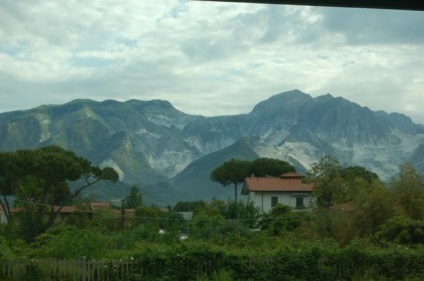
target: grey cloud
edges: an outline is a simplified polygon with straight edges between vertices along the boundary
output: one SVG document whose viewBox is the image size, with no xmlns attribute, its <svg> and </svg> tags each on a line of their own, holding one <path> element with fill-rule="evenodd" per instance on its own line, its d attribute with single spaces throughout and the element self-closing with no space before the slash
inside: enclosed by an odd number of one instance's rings
<svg viewBox="0 0 424 281">
<path fill-rule="evenodd" d="M 323 16 L 323 26 L 330 32 L 341 34 L 344 36 L 348 44 L 424 44 L 424 18 L 422 12 L 408 11 L 397 11 L 385 10 L 342 8 L 337 9 L 321 8 L 316 8 Z"/>
<path fill-rule="evenodd" d="M 288 13 L 286 8 L 283 6 L 267 5 L 262 7 L 262 8 L 250 13 L 243 13 L 239 14 L 229 21 L 230 25 L 236 27 L 236 37 L 238 34 L 244 34 L 243 39 L 248 41 L 253 44 L 267 44 L 274 43 L 281 40 L 286 40 L 290 35 L 288 34 L 300 27 L 302 20 L 297 12 Z M 293 34 L 297 34 L 297 32 L 293 32 Z"/>
<path fill-rule="evenodd" d="M 219 60 L 225 58 L 231 52 L 231 48 L 227 41 L 227 44 L 222 42 L 223 38 L 217 38 L 216 41 L 214 39 L 206 37 L 199 38 L 192 38 L 185 41 L 180 44 L 181 49 L 186 56 L 191 60 L 195 62 L 200 62 L 214 60 Z"/>
<path fill-rule="evenodd" d="M 328 34 L 322 24 L 318 22 L 311 21 L 309 17 L 319 15 L 315 10 L 302 7 L 267 5 L 253 13 L 240 14 L 230 22 L 235 24 L 239 30 L 245 30 L 244 34 L 248 37 L 247 41 L 256 46 L 273 44 L 278 45 L 282 48 L 287 44 L 319 44 Z"/>
<path fill-rule="evenodd" d="M 185 112 L 208 115 L 244 113 L 257 102 L 279 92 L 295 88 L 303 90 L 344 96 L 360 104 L 372 108 L 404 112 L 403 100 L 371 99 L 372 95 L 387 97 L 399 92 L 419 100 L 424 84 L 419 81 L 423 68 L 421 58 L 424 27 L 421 13 L 386 11 L 238 4 L 223 4 L 195 1 L 184 3 L 180 1 L 130 1 L 112 8 L 102 2 L 73 2 L 79 5 L 78 9 L 61 12 L 70 8 L 59 4 L 48 7 L 49 1 L 37 1 L 40 10 L 33 15 L 28 8 L 32 1 L 5 1 L 0 6 L 0 42 L 10 42 L 0 46 L 0 64 L 0 81 L 0 111 L 33 107 L 40 104 L 63 103 L 78 98 L 127 100 L 131 98 L 146 99 L 160 98 L 177 104 L 179 109 Z M 24 72 L 32 73 L 34 65 L 38 72 L 46 75 L 29 75 L 31 80 L 25 80 Z M 31 56 L 17 56 L 19 52 L 34 54 Z M 417 44 L 404 47 L 395 44 Z"/>
<path fill-rule="evenodd" d="M 266 10 L 266 18 L 265 16 L 266 24 L 266 31 L 262 38 L 262 43 L 268 43 L 273 42 L 282 38 L 286 37 L 290 31 L 290 29 L 296 27 L 297 18 L 291 16 L 287 16 L 284 9 L 270 6 Z"/>
</svg>

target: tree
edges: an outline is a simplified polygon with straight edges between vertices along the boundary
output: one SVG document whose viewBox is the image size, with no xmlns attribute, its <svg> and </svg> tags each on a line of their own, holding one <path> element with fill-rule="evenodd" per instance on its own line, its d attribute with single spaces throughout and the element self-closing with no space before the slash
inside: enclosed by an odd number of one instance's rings
<svg viewBox="0 0 424 281">
<path fill-rule="evenodd" d="M 211 174 L 211 180 L 220 183 L 225 186 L 233 184 L 235 193 L 235 201 L 237 201 L 237 186 L 244 182 L 245 178 L 253 174 L 254 175 L 260 177 L 270 176 L 277 177 L 284 173 L 291 172 L 295 172 L 295 168 L 287 162 L 281 160 L 269 158 L 259 158 L 251 162 L 244 160 L 231 159 L 231 160 L 225 162 L 220 166 L 214 169 Z"/>
<path fill-rule="evenodd" d="M 417 244 L 424 244 L 424 220 L 414 220 L 410 218 L 402 216 L 398 216 L 391 219 L 379 229 L 379 230 L 374 236 L 375 241 L 381 244 L 391 243 L 411 245 Z"/>
<path fill-rule="evenodd" d="M 118 180 L 118 175 L 115 170 L 109 167 L 101 168 L 92 165 L 90 161 L 81 157 L 77 156 L 74 152 L 66 150 L 58 146 L 50 146 L 34 150 L 20 150 L 13 152 L 9 159 L 10 168 L 6 167 L 5 183 L 9 184 L 3 193 L 3 197 L 8 193 L 13 194 L 16 198 L 17 204 L 23 209 L 22 216 L 23 221 L 21 224 L 28 240 L 32 240 L 39 234 L 43 232 L 52 225 L 63 207 L 70 202 L 84 190 L 102 180 L 106 180 L 114 182 Z M 71 191 L 69 185 L 71 182 L 78 186 Z M 45 220 L 45 213 L 49 214 Z"/>
<path fill-rule="evenodd" d="M 259 158 L 251 162 L 253 163 L 252 164 L 251 169 L 251 174 L 253 174 L 258 177 L 264 177 L 269 176 L 274 177 L 278 177 L 282 174 L 290 172 L 295 172 L 295 167 L 288 163 L 288 162 L 277 159 L 267 158 Z"/>
<path fill-rule="evenodd" d="M 193 216 L 189 223 L 190 232 L 190 236 L 202 239 L 209 239 L 213 237 L 216 233 L 218 229 L 222 227 L 225 222 L 225 217 L 218 212 L 208 208 L 202 209 L 197 211 Z"/>
<path fill-rule="evenodd" d="M 222 215 L 227 219 L 238 219 L 242 221 L 240 222 L 251 228 L 255 227 L 257 222 L 261 215 L 261 211 L 259 207 L 255 207 L 252 201 L 248 200 L 247 202 L 239 201 L 234 201 L 228 200 L 225 211 Z"/>
<path fill-rule="evenodd" d="M 355 207 L 354 221 L 357 228 L 357 233 L 358 233 L 364 236 L 371 236 L 378 230 L 380 226 L 387 222 L 392 217 L 392 198 L 389 190 L 378 180 L 374 180 L 369 186 L 360 190 L 354 201 Z"/>
<path fill-rule="evenodd" d="M 424 219 L 424 183 L 417 172 L 414 166 L 410 164 L 404 164 L 399 166 L 399 174 L 397 178 L 392 179 L 391 187 L 394 193 L 396 199 L 396 203 L 400 206 L 405 214 L 409 217 L 413 219 Z"/>
<path fill-rule="evenodd" d="M 111 238 L 102 234 L 98 229 L 80 229 L 74 226 L 56 225 L 37 237 L 33 243 L 33 253 L 38 257 L 61 259 L 77 259 L 83 257 L 90 259 L 98 259 L 103 258 L 111 244 Z"/>
<path fill-rule="evenodd" d="M 348 194 L 348 189 L 346 183 L 342 177 L 341 172 L 342 168 L 338 161 L 330 156 L 323 156 L 319 162 L 314 164 L 311 169 L 307 174 L 306 181 L 313 183 L 314 185 L 313 195 L 317 198 L 317 202 L 318 207 L 323 207 L 328 208 L 336 204 L 340 203 L 345 202 Z"/>
<path fill-rule="evenodd" d="M 177 202 L 173 208 L 172 207 L 173 211 L 180 212 L 194 212 L 205 207 L 207 203 L 202 200 L 197 200 L 199 201 L 181 201 Z"/>
<path fill-rule="evenodd" d="M 249 161 L 243 160 L 232 159 L 225 162 L 220 166 L 214 169 L 211 174 L 211 180 L 215 182 L 219 182 L 221 184 L 225 186 L 234 185 L 235 201 L 237 201 L 237 186 L 245 181 L 243 180 L 248 176 L 251 169 L 251 164 Z"/>
<path fill-rule="evenodd" d="M 361 166 L 355 166 L 347 167 L 341 170 L 341 176 L 346 180 L 350 182 L 353 182 L 355 178 L 361 178 L 365 180 L 370 184 L 375 180 L 379 180 L 379 179 L 378 175 L 373 172 L 372 172 Z"/>
<path fill-rule="evenodd" d="M 125 200 L 126 204 L 126 207 L 131 208 L 133 208 L 132 209 L 142 205 L 142 196 L 137 186 L 133 185 L 130 190 L 129 194 L 127 195 Z"/>
<path fill-rule="evenodd" d="M 382 184 L 377 174 L 374 173 L 361 166 L 352 166 L 341 169 L 340 173 L 345 183 L 348 188 L 347 200 L 350 201 L 355 200 L 357 196 L 363 192 L 372 192 L 371 188 L 378 186 L 378 184 L 374 182 L 379 182 Z"/>
<path fill-rule="evenodd" d="M 161 224 L 161 211 L 158 207 L 154 206 L 140 206 L 135 209 L 135 215 L 137 220 L 137 224 L 141 225 L 145 225 L 153 226 L 159 229 Z"/>
</svg>

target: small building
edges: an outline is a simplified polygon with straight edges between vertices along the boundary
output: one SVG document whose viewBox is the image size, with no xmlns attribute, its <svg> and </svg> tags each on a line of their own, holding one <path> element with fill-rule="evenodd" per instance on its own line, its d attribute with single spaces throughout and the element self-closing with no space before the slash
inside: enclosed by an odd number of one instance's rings
<svg viewBox="0 0 424 281">
<path fill-rule="evenodd" d="M 91 202 L 89 205 L 89 210 L 93 211 L 100 210 L 106 210 L 110 209 L 111 205 L 109 202 Z"/>
<path fill-rule="evenodd" d="M 76 207 L 74 206 L 63 206 L 60 210 L 58 216 L 59 219 L 63 221 L 76 212 Z M 57 212 L 59 210 L 60 206 L 53 206 L 51 207 L 53 212 Z"/>
<path fill-rule="evenodd" d="M 8 219 L 6 214 L 5 211 L 1 205 L 0 206 L 0 223 L 2 224 L 6 224 L 8 223 Z M 20 208 L 17 208 L 14 207 L 10 208 L 10 214 L 12 215 L 20 212 L 24 209 Z"/>
<path fill-rule="evenodd" d="M 279 177 L 254 177 L 254 176 L 246 178 L 242 190 L 242 194 L 249 196 L 249 199 L 255 206 L 260 208 L 262 212 L 269 212 L 276 204 L 283 204 L 291 207 L 294 209 L 307 209 L 310 207 L 312 200 L 312 192 L 313 188 L 312 184 L 307 184 L 303 182 L 304 176 L 293 172 L 283 174 Z"/>
<path fill-rule="evenodd" d="M 0 204 L 0 223 L 3 224 L 7 224 L 8 220 L 7 222 L 7 218 L 5 212 L 4 213 L 3 208 Z"/>
<path fill-rule="evenodd" d="M 193 216 L 193 212 L 189 212 L 187 211 L 185 212 L 178 212 L 183 218 L 185 221 L 189 221 L 191 220 Z"/>
</svg>

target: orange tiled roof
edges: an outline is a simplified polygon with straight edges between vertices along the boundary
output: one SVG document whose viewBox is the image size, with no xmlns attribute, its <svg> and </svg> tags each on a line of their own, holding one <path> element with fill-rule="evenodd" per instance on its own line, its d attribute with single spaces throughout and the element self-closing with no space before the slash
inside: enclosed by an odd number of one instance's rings
<svg viewBox="0 0 424 281">
<path fill-rule="evenodd" d="M 106 202 L 91 202 L 90 204 L 90 208 L 108 208 L 110 207 L 110 203 Z"/>
<path fill-rule="evenodd" d="M 279 191 L 285 191 L 289 192 L 294 191 L 312 192 L 312 184 L 308 184 L 302 183 L 301 179 L 303 176 L 296 174 L 300 176 L 293 177 L 294 175 L 287 177 L 250 177 L 245 179 L 245 183 L 243 187 L 242 193 L 246 194 L 250 191 L 262 191 L 266 192 Z"/>
<path fill-rule="evenodd" d="M 125 211 L 125 215 L 128 216 L 135 216 L 135 209 L 129 208 L 127 209 L 126 207 Z M 120 209 L 112 209 L 112 212 L 116 214 L 120 214 L 118 215 L 122 214 L 122 210 Z"/>
<path fill-rule="evenodd" d="M 11 214 L 12 213 L 16 213 L 20 212 L 24 210 L 23 208 L 19 208 L 13 207 L 11 208 L 10 209 Z"/>
<path fill-rule="evenodd" d="M 60 211 L 61 214 L 68 213 L 72 213 L 76 211 L 76 207 L 74 206 L 63 206 L 61 210 Z M 54 206 L 54 211 L 57 211 L 59 208 L 59 206 Z"/>
<path fill-rule="evenodd" d="M 304 178 L 304 176 L 295 172 L 287 172 L 289 173 L 285 173 L 280 176 L 282 178 Z"/>
</svg>

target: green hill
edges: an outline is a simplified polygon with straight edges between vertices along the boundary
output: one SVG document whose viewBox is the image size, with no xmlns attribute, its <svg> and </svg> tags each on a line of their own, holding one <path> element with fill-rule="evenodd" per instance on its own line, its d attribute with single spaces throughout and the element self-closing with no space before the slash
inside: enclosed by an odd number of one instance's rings
<svg viewBox="0 0 424 281">
<path fill-rule="evenodd" d="M 260 157 L 254 152 L 249 144 L 252 140 L 247 138 L 243 138 L 229 147 L 207 155 L 193 162 L 180 173 L 175 178 L 171 180 L 171 185 L 177 190 L 185 193 L 191 198 L 186 198 L 192 200 L 209 198 L 226 199 L 233 196 L 233 189 L 231 188 L 224 187 L 220 184 L 210 181 L 210 175 L 212 170 L 219 166 L 224 162 L 231 159 L 252 160 Z"/>
</svg>

